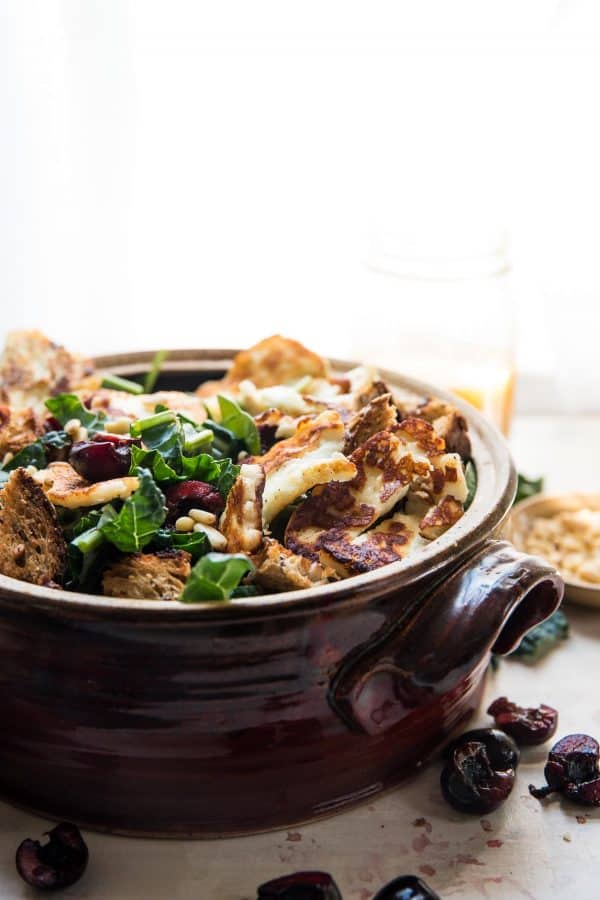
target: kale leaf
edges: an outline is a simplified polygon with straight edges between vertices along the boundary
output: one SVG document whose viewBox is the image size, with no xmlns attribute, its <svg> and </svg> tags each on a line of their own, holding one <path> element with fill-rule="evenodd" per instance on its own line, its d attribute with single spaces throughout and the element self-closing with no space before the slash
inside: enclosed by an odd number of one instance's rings
<svg viewBox="0 0 600 900">
<path fill-rule="evenodd" d="M 193 568 L 181 596 L 181 601 L 189 603 L 216 600 L 225 600 L 232 596 L 233 591 L 237 588 L 243 577 L 254 570 L 254 566 L 247 557 L 242 554 L 223 554 L 212 551 L 200 559 Z"/>
<path fill-rule="evenodd" d="M 104 523 L 100 529 L 106 539 L 123 552 L 136 552 L 144 548 L 155 536 L 166 518 L 165 498 L 153 479 L 150 471 L 145 468 L 138 468 L 136 473 L 140 483 L 138 489 L 126 500 L 115 518 Z"/>
<path fill-rule="evenodd" d="M 83 426 L 87 428 L 90 435 L 98 431 L 102 431 L 106 421 L 106 415 L 103 411 L 93 412 L 88 410 L 77 395 L 65 393 L 52 397 L 44 402 L 47 408 L 63 427 L 72 419 L 78 419 Z"/>
<path fill-rule="evenodd" d="M 260 455 L 260 438 L 257 426 L 251 415 L 243 410 L 236 402 L 222 395 L 218 395 L 218 400 L 221 417 L 220 425 L 228 430 L 237 438 L 243 441 L 248 452 L 252 455 Z"/>
</svg>

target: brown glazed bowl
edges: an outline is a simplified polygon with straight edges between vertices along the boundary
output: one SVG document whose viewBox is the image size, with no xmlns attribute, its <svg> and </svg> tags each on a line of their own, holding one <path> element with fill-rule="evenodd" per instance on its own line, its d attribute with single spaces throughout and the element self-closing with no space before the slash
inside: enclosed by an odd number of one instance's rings
<svg viewBox="0 0 600 900">
<path fill-rule="evenodd" d="M 196 605 L 111 599 L 41 588 L 0 576 L 0 684 L 3 725 L 0 747 L 0 793 L 6 800 L 56 819 L 69 819 L 91 828 L 140 835 L 216 837 L 282 827 L 341 811 L 400 783 L 471 717 L 479 703 L 490 654 L 511 652 L 529 628 L 551 615 L 561 601 L 564 586 L 553 568 L 494 538 L 507 514 L 515 492 L 515 473 L 506 445 L 498 432 L 470 407 L 452 398 L 468 417 L 479 482 L 474 502 L 460 521 L 418 557 L 328 586 L 259 598 Z M 220 375 L 234 351 L 174 351 L 157 386 L 192 389 L 201 379 Z M 124 375 L 147 371 L 153 353 L 99 358 L 98 364 Z M 392 386 L 445 396 L 443 392 L 386 371 L 382 375 Z"/>
</svg>

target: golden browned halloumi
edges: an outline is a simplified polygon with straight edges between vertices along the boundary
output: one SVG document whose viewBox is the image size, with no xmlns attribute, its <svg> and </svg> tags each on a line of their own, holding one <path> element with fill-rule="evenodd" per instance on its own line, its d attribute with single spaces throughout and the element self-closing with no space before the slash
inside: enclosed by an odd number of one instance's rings
<svg viewBox="0 0 600 900">
<path fill-rule="evenodd" d="M 300 496 L 318 484 L 333 483 L 349 480 L 356 475 L 356 467 L 341 452 L 345 438 L 344 426 L 339 413 L 329 410 L 301 422 L 293 436 L 276 444 L 264 455 L 253 460 L 263 466 L 266 476 L 266 481 L 263 497 L 263 524 L 268 525 L 278 513 Z"/>
<path fill-rule="evenodd" d="M 258 464 L 242 464 L 239 474 L 228 495 L 225 509 L 221 517 L 219 528 L 222 534 L 226 537 L 228 552 L 233 553 L 241 552 L 252 553 L 258 549 L 263 539 L 262 522 L 262 500 L 265 483 L 265 475 L 263 467 Z"/>
<path fill-rule="evenodd" d="M 104 411 L 109 420 L 124 417 L 128 418 L 132 421 L 151 415 L 155 410 L 157 405 L 161 405 L 185 415 L 200 424 L 208 417 L 203 403 L 198 397 L 178 391 L 161 391 L 150 394 L 143 394 L 135 395 L 127 392 L 104 388 L 101 388 L 87 395 L 91 409 L 95 411 Z"/>
<path fill-rule="evenodd" d="M 8 334 L 3 352 L 0 358 L 0 400 L 16 410 L 31 407 L 35 410 L 44 410 L 44 402 L 49 396 L 59 393 L 72 391 L 83 387 L 88 383 L 92 385 L 99 382 L 92 378 L 93 366 L 90 360 L 69 352 L 63 347 L 54 343 L 39 331 L 17 331 Z"/>
<path fill-rule="evenodd" d="M 48 467 L 35 473 L 34 478 L 42 487 L 49 500 L 56 506 L 72 509 L 102 505 L 118 499 L 126 500 L 139 486 L 139 479 L 134 476 L 125 476 L 91 484 L 81 477 L 68 462 L 52 462 Z"/>
<path fill-rule="evenodd" d="M 300 416 L 310 414 L 315 414 L 326 409 L 328 405 L 325 401 L 317 400 L 309 396 L 305 396 L 295 387 L 283 384 L 259 388 L 250 380 L 245 380 L 238 385 L 236 398 L 242 407 L 254 416 L 272 409 L 278 409 L 281 413 L 293 416 Z"/>
<path fill-rule="evenodd" d="M 445 453 L 438 457 L 432 458 L 433 470 L 431 477 L 433 491 L 432 496 L 436 501 L 445 495 L 449 495 L 461 503 L 464 503 L 468 495 L 468 489 L 461 457 L 456 453 Z"/>
<path fill-rule="evenodd" d="M 350 419 L 347 425 L 347 433 L 344 448 L 344 452 L 349 455 L 373 435 L 380 431 L 387 431 L 392 429 L 397 422 L 397 410 L 390 393 L 379 395 L 372 400 Z"/>
<path fill-rule="evenodd" d="M 464 416 L 456 407 L 442 399 L 429 397 L 414 406 L 407 402 L 403 409 L 404 416 L 409 414 L 426 420 L 431 423 L 437 434 L 444 439 L 447 451 L 458 453 L 465 462 L 471 455 L 471 446 L 468 431 L 468 424 Z"/>
<path fill-rule="evenodd" d="M 331 567 L 341 577 L 346 577 L 375 569 L 387 564 L 404 559 L 417 547 L 427 544 L 419 536 L 419 518 L 398 513 L 364 532 L 350 537 L 345 529 L 333 529 L 325 534 L 319 544 L 320 548 L 319 557 L 322 564 Z"/>
<path fill-rule="evenodd" d="M 431 540 L 437 538 L 447 530 L 461 518 L 463 514 L 463 505 L 452 496 L 445 496 L 437 505 L 429 510 L 422 519 L 419 525 L 420 534 L 425 538 Z"/>
<path fill-rule="evenodd" d="M 342 484 L 325 484 L 314 489 L 310 497 L 292 514 L 286 530 L 285 545 L 296 552 L 314 559 L 319 559 L 320 543 L 324 533 L 331 529 L 344 530 L 346 539 L 350 540 L 387 514 L 407 494 L 409 487 L 430 475 L 431 464 L 424 454 L 415 454 L 398 434 L 386 431 L 375 434 L 351 455 L 350 460 L 357 469 L 353 479 Z"/>
<path fill-rule="evenodd" d="M 327 583 L 336 578 L 335 574 L 332 569 L 323 566 L 319 563 L 295 554 L 283 546 L 277 541 L 271 538 L 266 538 L 261 551 L 252 558 L 256 568 L 254 575 L 254 581 L 265 590 L 273 592 L 294 590 L 312 587 Z"/>
</svg>

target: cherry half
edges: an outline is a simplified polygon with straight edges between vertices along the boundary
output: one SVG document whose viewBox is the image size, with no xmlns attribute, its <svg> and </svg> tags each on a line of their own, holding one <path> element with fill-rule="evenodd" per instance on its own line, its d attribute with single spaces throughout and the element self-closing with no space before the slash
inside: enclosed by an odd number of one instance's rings
<svg viewBox="0 0 600 900">
<path fill-rule="evenodd" d="M 570 799 L 583 805 L 600 806 L 600 771 L 599 766 L 600 748 L 597 741 L 589 735 L 581 734 L 572 734 L 561 739 L 550 750 L 544 772 L 547 784 L 539 788 L 529 785 L 529 793 L 538 799 L 542 799 L 552 793 L 560 792 Z"/>
<path fill-rule="evenodd" d="M 342 900 L 341 894 L 334 880 L 328 873 L 317 871 L 304 871 L 284 876 L 265 883 L 259 887 L 257 900 Z"/>
<path fill-rule="evenodd" d="M 405 875 L 395 879 L 382 888 L 375 896 L 372 900 L 440 900 L 439 895 L 436 893 L 418 877 L 411 875 Z"/>
<path fill-rule="evenodd" d="M 496 727 L 508 734 L 520 745 L 534 745 L 543 743 L 555 734 L 558 722 L 558 712 L 553 708 L 543 704 L 533 708 L 523 708 L 512 702 L 505 697 L 500 697 L 491 704 L 487 711 L 489 715 L 494 717 Z"/>
<path fill-rule="evenodd" d="M 519 758 L 519 750 L 511 737 L 496 729 L 476 729 L 467 732 L 449 744 L 444 753 L 447 763 L 441 774 L 440 784 L 443 796 L 450 805 L 462 812 L 478 814 L 488 813 L 499 807 L 513 790 Z"/>
<path fill-rule="evenodd" d="M 68 887 L 79 880 L 87 867 L 89 856 L 88 848 L 78 828 L 73 823 L 63 822 L 47 833 L 48 841 L 44 844 L 31 839 L 24 840 L 16 851 L 16 865 L 18 873 L 29 886 L 44 890 L 50 890 Z"/>
</svg>

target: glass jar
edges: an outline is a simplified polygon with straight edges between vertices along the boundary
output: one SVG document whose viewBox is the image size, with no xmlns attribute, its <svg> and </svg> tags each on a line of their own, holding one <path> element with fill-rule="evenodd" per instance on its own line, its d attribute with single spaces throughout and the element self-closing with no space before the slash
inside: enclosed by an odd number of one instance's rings
<svg viewBox="0 0 600 900">
<path fill-rule="evenodd" d="M 513 410 L 515 376 L 514 352 L 515 340 L 515 319 L 506 238 L 502 236 L 495 240 L 480 238 L 466 249 L 455 239 L 427 243 L 411 237 L 402 240 L 378 239 L 366 263 L 372 276 L 369 286 L 369 312 L 352 335 L 352 355 L 383 368 L 389 368 L 433 383 L 457 393 L 484 413 L 507 435 Z"/>
</svg>

